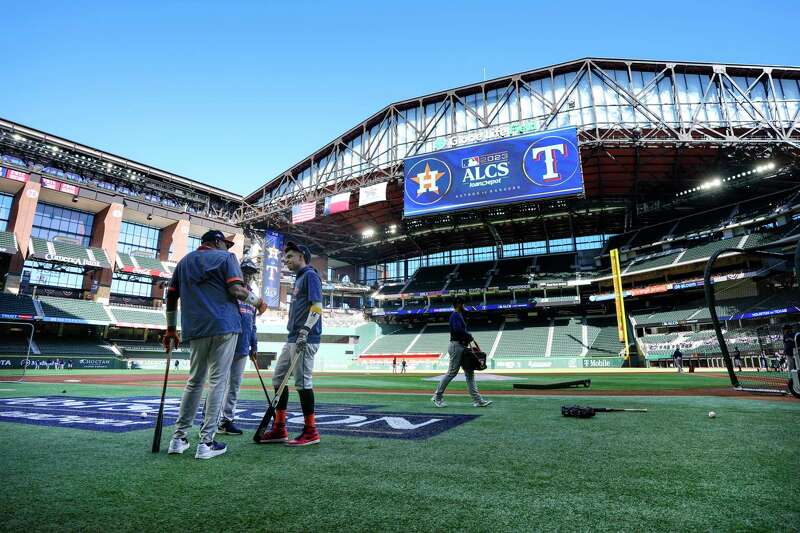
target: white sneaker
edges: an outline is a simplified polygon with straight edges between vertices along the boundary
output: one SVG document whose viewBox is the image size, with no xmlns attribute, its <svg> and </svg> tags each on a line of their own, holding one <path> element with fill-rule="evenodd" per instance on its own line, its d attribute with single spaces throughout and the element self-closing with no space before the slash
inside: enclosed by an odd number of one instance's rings
<svg viewBox="0 0 800 533">
<path fill-rule="evenodd" d="M 493 403 L 491 400 L 483 399 L 483 397 L 480 401 L 473 402 L 473 406 L 476 407 L 485 407 Z"/>
<path fill-rule="evenodd" d="M 225 444 L 214 441 L 210 443 L 200 443 L 198 445 L 195 457 L 197 459 L 209 459 L 225 453 L 227 449 Z"/>
<path fill-rule="evenodd" d="M 168 454 L 181 454 L 190 447 L 188 439 L 184 438 L 172 438 L 169 445 Z"/>
<path fill-rule="evenodd" d="M 447 404 L 442 400 L 444 399 L 437 399 L 435 395 L 431 398 L 431 400 L 435 407 L 439 408 L 446 407 Z"/>
</svg>

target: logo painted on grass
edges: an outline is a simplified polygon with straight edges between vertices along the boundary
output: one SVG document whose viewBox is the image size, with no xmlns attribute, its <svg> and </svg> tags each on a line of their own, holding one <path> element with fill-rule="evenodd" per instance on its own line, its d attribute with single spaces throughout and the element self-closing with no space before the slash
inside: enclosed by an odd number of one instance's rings
<svg viewBox="0 0 800 533">
<path fill-rule="evenodd" d="M 52 396 L 33 397 L 0 398 L 0 422 L 9 422 L 110 432 L 124 432 L 154 428 L 160 397 L 99 398 Z M 316 404 L 316 420 L 321 432 L 325 434 L 359 437 L 372 437 L 416 440 L 429 438 L 476 418 L 479 415 L 402 413 L 381 411 L 379 405 Z M 264 414 L 265 406 L 264 401 L 238 401 L 236 413 L 236 424 L 243 428 L 255 430 Z M 173 425 L 178 415 L 180 398 L 167 398 L 165 406 L 165 426 Z M 302 429 L 303 419 L 299 404 L 290 404 L 287 419 L 288 428 Z M 201 414 L 199 410 L 195 419 L 196 426 L 202 422 Z"/>
</svg>

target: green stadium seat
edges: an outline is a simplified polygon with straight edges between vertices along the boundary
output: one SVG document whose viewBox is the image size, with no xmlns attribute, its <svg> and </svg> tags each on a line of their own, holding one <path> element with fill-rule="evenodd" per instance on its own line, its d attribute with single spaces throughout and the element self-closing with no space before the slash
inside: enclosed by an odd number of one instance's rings
<svg viewBox="0 0 800 533">
<path fill-rule="evenodd" d="M 64 321 L 89 321 L 108 324 L 112 323 L 102 304 L 94 301 L 43 296 L 38 298 L 44 317 L 55 319 L 67 319 Z"/>
</svg>

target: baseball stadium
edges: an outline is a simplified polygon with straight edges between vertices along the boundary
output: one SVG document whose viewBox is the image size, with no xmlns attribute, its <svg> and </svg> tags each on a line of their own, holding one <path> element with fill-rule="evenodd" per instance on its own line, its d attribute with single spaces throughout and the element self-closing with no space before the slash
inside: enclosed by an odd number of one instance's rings
<svg viewBox="0 0 800 533">
<path fill-rule="evenodd" d="M 796 345 L 800 324 L 800 67 L 598 58 L 584 58 L 390 103 L 245 196 L 8 120 L 0 119 L 0 429 L 3 435 L 3 530 L 163 531 L 200 527 L 225 530 L 282 531 L 796 530 L 800 519 L 798 450 L 800 401 Z M 236 258 L 259 268 L 248 286 L 268 309 L 256 319 L 256 352 L 247 363 L 234 419 L 245 435 L 220 435 L 229 453 L 208 463 L 165 453 L 191 365 L 188 342 L 166 354 L 161 339 L 168 330 L 167 292 L 180 263 L 213 229 L 224 233 Z M 271 381 L 297 295 L 294 274 L 284 263 L 288 242 L 306 246 L 322 287 L 321 335 L 313 366 L 319 444 L 300 449 L 256 444 L 250 436 L 273 407 Z M 480 403 L 461 371 L 442 395 L 433 393 L 451 365 L 452 314 L 458 305 L 482 369 L 474 372 Z M 304 428 L 304 414 L 291 381 L 287 423 L 290 433 Z"/>
</svg>

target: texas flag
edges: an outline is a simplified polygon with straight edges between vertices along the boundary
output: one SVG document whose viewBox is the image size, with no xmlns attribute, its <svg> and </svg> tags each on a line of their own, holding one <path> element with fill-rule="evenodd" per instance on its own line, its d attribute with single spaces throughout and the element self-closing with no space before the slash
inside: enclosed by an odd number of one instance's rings
<svg viewBox="0 0 800 533">
<path fill-rule="evenodd" d="M 329 215 L 349 210 L 350 192 L 344 192 L 325 199 L 324 206 L 324 215 Z"/>
</svg>

